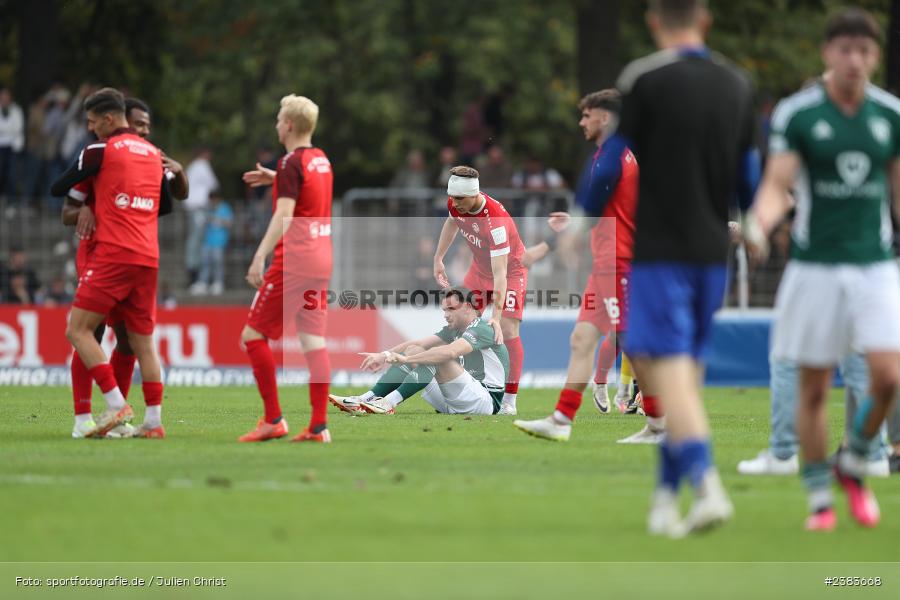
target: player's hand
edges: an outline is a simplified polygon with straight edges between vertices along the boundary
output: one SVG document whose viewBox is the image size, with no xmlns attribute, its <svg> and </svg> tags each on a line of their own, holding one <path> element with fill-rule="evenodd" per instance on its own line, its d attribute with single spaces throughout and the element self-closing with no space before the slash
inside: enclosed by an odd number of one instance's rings
<svg viewBox="0 0 900 600">
<path fill-rule="evenodd" d="M 768 256 L 769 250 L 769 246 L 768 237 L 762 227 L 756 214 L 752 211 L 745 216 L 743 224 L 741 228 L 743 238 L 749 255 L 752 260 L 758 264 L 765 262 Z"/>
<path fill-rule="evenodd" d="M 449 288 L 450 286 L 449 279 L 448 279 L 443 261 L 437 258 L 434 262 L 434 268 L 433 273 L 436 281 L 441 288 Z"/>
<path fill-rule="evenodd" d="M 384 352 L 373 353 L 361 352 L 360 355 L 364 357 L 364 359 L 360 367 L 361 370 L 373 373 L 380 371 L 385 365 L 386 358 Z"/>
<path fill-rule="evenodd" d="M 246 277 L 247 282 L 255 289 L 258 289 L 261 285 L 263 280 L 264 264 L 264 260 L 260 259 L 254 258 L 248 270 Z"/>
<path fill-rule="evenodd" d="M 386 357 L 386 363 L 391 364 L 406 364 L 409 362 L 407 357 L 404 355 L 392 352 L 391 351 L 390 356 Z"/>
<path fill-rule="evenodd" d="M 494 338 L 495 344 L 503 344 L 504 342 L 503 335 L 500 323 L 500 316 L 494 317 L 493 315 L 489 322 L 494 331 Z M 499 315 L 499 313 L 495 306 L 493 311 Z"/>
<path fill-rule="evenodd" d="M 177 161 L 168 156 L 163 153 L 162 157 L 162 161 L 163 167 L 175 175 L 179 175 L 183 170 L 183 166 Z"/>
<path fill-rule="evenodd" d="M 242 177 L 243 181 L 252 187 L 270 186 L 274 181 L 276 172 L 263 166 L 257 162 L 255 170 L 245 172 Z"/>
<path fill-rule="evenodd" d="M 87 206 L 82 206 L 79 211 L 78 218 L 76 224 L 76 234 L 79 239 L 84 240 L 91 238 L 96 228 L 96 223 L 93 211 Z"/>
<path fill-rule="evenodd" d="M 557 234 L 565 230 L 571 224 L 571 215 L 566 212 L 551 212 L 548 221 L 549 227 Z"/>
</svg>

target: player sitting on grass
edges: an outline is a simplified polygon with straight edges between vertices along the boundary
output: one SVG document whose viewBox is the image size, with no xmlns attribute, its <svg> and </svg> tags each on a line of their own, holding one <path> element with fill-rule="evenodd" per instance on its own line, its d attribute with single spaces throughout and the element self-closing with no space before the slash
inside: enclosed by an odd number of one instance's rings
<svg viewBox="0 0 900 600">
<path fill-rule="evenodd" d="M 418 340 L 404 342 L 380 353 L 361 353 L 365 358 L 360 368 L 373 372 L 380 371 L 386 364 L 391 366 L 372 389 L 359 396 L 344 397 L 329 395 L 330 402 L 343 412 L 356 413 L 393 414 L 397 405 L 422 390 L 424 399 L 439 413 L 495 415 L 500 409 L 509 368 L 509 356 L 505 346 L 495 342 L 493 328 L 478 312 L 473 292 L 463 286 L 445 290 L 442 305 L 447 325 L 437 333 Z"/>
</svg>

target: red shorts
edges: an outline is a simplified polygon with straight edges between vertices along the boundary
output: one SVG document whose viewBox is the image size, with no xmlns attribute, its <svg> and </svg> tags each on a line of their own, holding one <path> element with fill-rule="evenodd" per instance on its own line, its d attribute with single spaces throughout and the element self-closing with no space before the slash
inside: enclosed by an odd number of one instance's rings
<svg viewBox="0 0 900 600">
<path fill-rule="evenodd" d="M 247 323 L 253 329 L 270 339 L 280 339 L 284 334 L 284 323 L 286 319 L 293 319 L 298 332 L 321 336 L 325 336 L 327 323 L 327 307 L 326 296 L 330 278 L 313 278 L 281 273 L 270 268 L 266 273 L 262 284 L 256 294 L 250 308 Z"/>
<path fill-rule="evenodd" d="M 130 264 L 103 262 L 99 263 L 91 261 L 80 276 L 73 305 L 81 309 L 109 316 L 108 323 L 124 321 L 128 330 L 141 335 L 152 335 L 155 325 L 158 269 L 154 267 L 142 266 Z"/>
<path fill-rule="evenodd" d="M 507 285 L 506 296 L 501 317 L 513 318 L 521 321 L 523 317 L 527 285 L 527 271 L 508 275 L 506 281 Z M 472 290 L 477 309 L 481 311 L 491 302 L 493 286 L 493 279 L 483 275 L 472 267 L 464 278 L 464 286 Z"/>
<path fill-rule="evenodd" d="M 627 271 L 620 271 L 619 273 L 597 274 L 592 273 L 588 278 L 582 298 L 581 307 L 577 321 L 591 323 L 604 333 L 612 330 L 618 333 L 625 332 L 627 323 L 627 305 L 628 279 L 631 274 Z"/>
<path fill-rule="evenodd" d="M 93 239 L 81 240 L 78 246 L 75 260 L 76 272 L 76 276 L 80 279 L 82 274 L 86 272 L 90 257 L 94 244 Z M 113 326 L 123 321 L 123 317 L 115 306 L 107 314 L 106 325 Z"/>
</svg>

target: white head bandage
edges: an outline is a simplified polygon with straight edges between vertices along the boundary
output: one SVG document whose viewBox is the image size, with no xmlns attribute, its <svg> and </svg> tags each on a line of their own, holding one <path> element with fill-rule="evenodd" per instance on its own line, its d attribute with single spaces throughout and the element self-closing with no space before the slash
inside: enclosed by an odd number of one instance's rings
<svg viewBox="0 0 900 600">
<path fill-rule="evenodd" d="M 451 175 L 448 181 L 447 194 L 452 197 L 467 197 L 479 195 L 479 181 L 477 178 L 461 177 L 455 175 Z"/>
</svg>

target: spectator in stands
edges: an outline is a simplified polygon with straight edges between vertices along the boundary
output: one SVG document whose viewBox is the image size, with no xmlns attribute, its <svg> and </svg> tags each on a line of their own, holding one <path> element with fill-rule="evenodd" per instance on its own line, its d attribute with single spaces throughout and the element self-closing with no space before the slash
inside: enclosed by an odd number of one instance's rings
<svg viewBox="0 0 900 600">
<path fill-rule="evenodd" d="M 430 290 L 435 287 L 435 283 L 433 273 L 433 265 L 435 246 L 435 237 L 431 235 L 426 235 L 419 238 L 417 246 L 417 255 L 414 269 L 413 290 Z"/>
<path fill-rule="evenodd" d="M 66 305 L 71 303 L 73 299 L 71 291 L 67 285 L 65 279 L 61 276 L 55 276 L 51 282 L 48 288 L 45 292 L 39 294 L 39 299 L 37 303 L 50 307 Z"/>
<path fill-rule="evenodd" d="M 34 304 L 37 292 L 40 287 L 40 283 L 36 275 L 29 265 L 26 252 L 21 247 L 15 247 L 11 249 L 8 263 L 5 268 L 0 268 L 0 295 L 5 303 L 20 304 Z"/>
<path fill-rule="evenodd" d="M 192 285 L 197 281 L 202 255 L 203 238 L 209 203 L 210 194 L 219 188 L 219 183 L 211 164 L 212 153 L 208 148 L 202 147 L 196 151 L 195 157 L 187 166 L 186 173 L 189 184 L 189 197 L 182 203 L 187 212 L 188 230 L 186 239 L 185 256 L 185 265 L 188 277 L 188 285 Z"/>
<path fill-rule="evenodd" d="M 165 310 L 172 310 L 177 307 L 177 300 L 174 294 L 171 290 L 171 287 L 168 281 L 162 280 L 159 284 L 159 289 L 157 301 L 158 307 L 159 307 Z"/>
<path fill-rule="evenodd" d="M 409 189 L 428 189 L 430 186 L 430 179 L 424 155 L 422 151 L 418 149 L 414 149 L 409 152 L 404 166 L 396 172 L 390 183 L 390 187 L 394 188 Z"/>
<path fill-rule="evenodd" d="M 47 168 L 44 174 L 45 181 L 43 194 L 48 205 L 53 206 L 62 201 L 50 195 L 50 183 L 56 179 L 62 173 L 66 166 L 62 159 L 60 152 L 61 143 L 67 126 L 71 95 L 69 91 L 57 83 L 48 91 L 47 106 L 43 123 L 43 131 L 48 147 L 48 155 Z"/>
<path fill-rule="evenodd" d="M 531 191 L 539 191 L 543 192 L 552 190 L 565 189 L 565 182 L 561 175 L 555 169 L 549 168 L 544 166 L 540 159 L 533 155 L 525 160 L 522 168 L 514 173 L 511 180 L 513 187 Z"/>
<path fill-rule="evenodd" d="M 248 211 L 245 218 L 238 219 L 236 223 L 241 229 L 235 231 L 235 240 L 238 244 L 242 259 L 248 263 L 255 251 L 259 241 L 264 235 L 272 214 L 272 194 L 270 185 L 254 187 L 245 185 L 245 196 L 247 200 Z M 278 157 L 270 147 L 263 146 L 257 149 L 256 158 L 259 166 L 276 171 Z"/>
<path fill-rule="evenodd" d="M 445 146 L 441 148 L 439 155 L 439 164 L 437 176 L 434 183 L 434 187 L 446 189 L 451 174 L 450 171 L 454 166 L 458 165 L 458 157 L 456 149 L 451 146 Z M 441 194 L 444 198 L 444 205 L 446 205 L 446 194 Z"/>
<path fill-rule="evenodd" d="M 49 103 L 48 94 L 44 93 L 29 106 L 26 130 L 26 145 L 25 149 L 23 187 L 21 193 L 26 202 L 39 197 L 46 193 L 44 184 L 39 184 L 39 181 L 44 181 L 47 170 L 55 152 L 52 142 L 45 133 L 44 128 L 45 116 Z"/>
<path fill-rule="evenodd" d="M 10 199 L 17 196 L 16 186 L 17 180 L 17 159 L 24 146 L 24 130 L 25 126 L 24 117 L 21 109 L 13 100 L 11 90 L 3 85 L 0 89 L 0 195 Z"/>
<path fill-rule="evenodd" d="M 83 111 L 83 103 L 85 98 L 99 88 L 84 82 L 69 103 L 65 118 L 63 133 L 60 143 L 60 154 L 63 164 L 67 166 L 76 159 L 78 154 L 88 143 L 93 137 L 85 126 Z"/>
<path fill-rule="evenodd" d="M 214 193 L 210 195 L 211 204 L 209 221 L 206 226 L 202 254 L 201 268 L 198 279 L 191 287 L 189 292 L 193 295 L 202 295 L 208 293 L 217 296 L 222 294 L 224 290 L 225 262 L 225 253 L 234 219 L 234 214 L 229 204 L 223 200 L 220 194 Z"/>
<path fill-rule="evenodd" d="M 507 160 L 502 145 L 494 143 L 487 148 L 486 155 L 477 162 L 476 167 L 479 172 L 479 181 L 482 189 L 501 188 L 507 188 L 511 186 L 513 171 L 513 167 Z"/>
<path fill-rule="evenodd" d="M 485 123 L 484 108 L 486 99 L 483 97 L 470 103 L 466 108 L 463 114 L 462 121 L 460 143 L 461 164 L 473 165 L 478 156 L 483 152 L 485 143 L 489 136 L 489 131 Z"/>
</svg>

